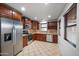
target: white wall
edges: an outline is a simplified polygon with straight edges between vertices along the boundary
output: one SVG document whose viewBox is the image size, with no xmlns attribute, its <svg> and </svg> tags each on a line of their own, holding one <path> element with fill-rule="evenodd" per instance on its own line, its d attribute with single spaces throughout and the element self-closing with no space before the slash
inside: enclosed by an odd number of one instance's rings
<svg viewBox="0 0 79 59">
<path fill-rule="evenodd" d="M 64 10 L 58 20 L 61 19 L 61 25 L 60 26 L 61 26 L 60 34 L 61 34 L 61 36 L 58 36 L 59 41 L 58 41 L 59 43 L 58 44 L 59 44 L 59 48 L 60 48 L 61 53 L 63 56 L 75 56 L 75 55 L 78 55 L 78 51 L 79 51 L 79 41 L 77 42 L 77 47 L 75 48 L 71 44 L 64 39 L 64 18 L 63 18 L 63 14 L 65 14 L 68 8 L 73 4 L 67 4 L 66 8 Z M 79 21 L 78 21 L 78 24 L 79 24 Z M 77 41 L 77 39 L 75 39 Z M 79 32 L 79 30 L 78 31 Z M 78 34 L 79 35 L 79 33 Z M 79 10 L 79 9 L 78 9 Z M 79 20 L 79 19 L 78 20 Z M 79 28 L 78 28 L 79 29 Z M 79 37 L 79 36 L 78 36 Z M 79 40 L 79 39 L 78 39 Z"/>
<path fill-rule="evenodd" d="M 77 5 L 77 55 L 79 55 L 79 2 Z"/>
</svg>

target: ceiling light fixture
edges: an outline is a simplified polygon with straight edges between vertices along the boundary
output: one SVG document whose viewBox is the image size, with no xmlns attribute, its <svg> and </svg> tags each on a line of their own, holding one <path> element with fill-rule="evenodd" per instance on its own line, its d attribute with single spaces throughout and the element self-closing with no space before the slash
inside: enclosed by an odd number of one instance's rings
<svg viewBox="0 0 79 59">
<path fill-rule="evenodd" d="M 20 8 L 22 9 L 20 10 L 25 11 L 25 8 L 23 7 Z"/>
<path fill-rule="evenodd" d="M 48 15 L 48 18 L 51 18 L 51 15 Z"/>
<path fill-rule="evenodd" d="M 13 13 L 14 14 L 15 14 L 14 10 Z"/>
<path fill-rule="evenodd" d="M 35 21 L 37 18 L 38 17 L 34 17 Z"/>
<path fill-rule="evenodd" d="M 45 5 L 48 5 L 48 3 L 45 3 Z"/>
</svg>

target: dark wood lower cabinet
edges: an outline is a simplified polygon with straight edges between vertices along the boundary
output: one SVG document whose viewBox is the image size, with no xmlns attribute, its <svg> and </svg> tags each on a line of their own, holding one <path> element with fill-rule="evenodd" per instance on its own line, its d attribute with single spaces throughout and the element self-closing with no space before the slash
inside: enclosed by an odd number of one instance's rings
<svg viewBox="0 0 79 59">
<path fill-rule="evenodd" d="M 54 35 L 52 36 L 53 38 L 53 43 L 58 43 L 58 35 Z"/>
<path fill-rule="evenodd" d="M 23 36 L 23 47 L 27 46 L 28 44 L 28 36 Z"/>
<path fill-rule="evenodd" d="M 33 34 L 33 40 L 45 41 L 46 41 L 46 34 Z"/>
<path fill-rule="evenodd" d="M 33 34 L 33 38 L 32 36 L 33 40 L 44 41 L 48 41 L 46 39 L 47 37 L 46 36 L 48 35 L 44 34 Z M 52 38 L 52 42 L 54 43 L 58 43 L 58 35 L 53 35 Z"/>
</svg>

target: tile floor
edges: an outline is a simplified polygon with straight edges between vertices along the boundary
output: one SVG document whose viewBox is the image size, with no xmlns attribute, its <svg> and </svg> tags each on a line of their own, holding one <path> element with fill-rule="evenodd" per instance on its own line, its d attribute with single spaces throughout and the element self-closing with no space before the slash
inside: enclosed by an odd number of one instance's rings
<svg viewBox="0 0 79 59">
<path fill-rule="evenodd" d="M 60 56 L 61 55 L 59 49 L 58 50 L 58 45 L 53 43 L 44 42 L 40 41 L 33 41 L 32 43 L 24 48 L 22 52 L 21 52 L 16 56 Z"/>
</svg>

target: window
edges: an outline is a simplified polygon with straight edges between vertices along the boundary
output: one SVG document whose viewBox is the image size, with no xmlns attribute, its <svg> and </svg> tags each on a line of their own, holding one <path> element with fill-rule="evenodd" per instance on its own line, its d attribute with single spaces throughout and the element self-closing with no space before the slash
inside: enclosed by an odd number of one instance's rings
<svg viewBox="0 0 79 59">
<path fill-rule="evenodd" d="M 41 23 L 40 21 L 40 30 L 43 31 L 47 31 L 47 22 L 46 21 L 42 21 Z"/>
<path fill-rule="evenodd" d="M 41 31 L 47 31 L 47 28 L 41 28 Z"/>
<path fill-rule="evenodd" d="M 41 27 L 47 27 L 47 26 L 46 22 L 45 24 L 42 24 Z"/>
<path fill-rule="evenodd" d="M 65 40 L 70 43 L 70 44 L 76 48 L 76 24 L 77 26 L 76 21 L 76 16 L 77 4 L 73 4 L 70 8 L 68 12 L 68 14 L 67 12 L 64 16 L 65 20 Z"/>
</svg>

